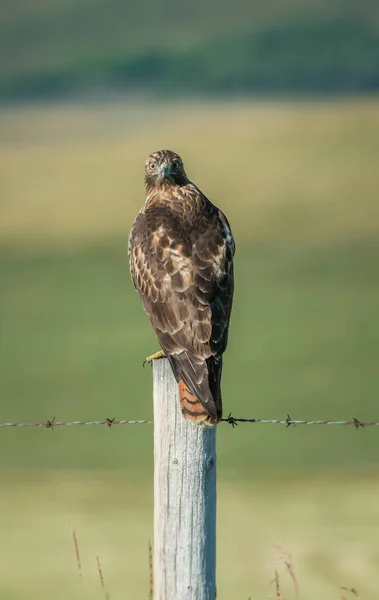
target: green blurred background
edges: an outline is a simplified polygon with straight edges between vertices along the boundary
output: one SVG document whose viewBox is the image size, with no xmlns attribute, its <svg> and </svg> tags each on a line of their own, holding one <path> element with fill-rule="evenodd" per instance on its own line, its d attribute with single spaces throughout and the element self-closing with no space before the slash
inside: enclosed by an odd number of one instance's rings
<svg viewBox="0 0 379 600">
<path fill-rule="evenodd" d="M 224 409 L 236 416 L 270 418 L 379 420 L 377 403 L 379 343 L 379 212 L 378 195 L 379 99 L 379 13 L 376 2 L 288 1 L 176 4 L 169 0 L 162 4 L 59 0 L 18 1 L 1 5 L 1 39 L 0 250 L 0 421 L 24 421 L 152 418 L 152 379 L 150 369 L 142 370 L 142 360 L 158 346 L 130 281 L 127 258 L 127 237 L 134 218 L 144 200 L 143 163 L 149 151 L 167 147 L 181 153 L 190 177 L 228 215 L 236 240 L 236 293 L 223 381 Z M 378 598 L 379 581 L 378 428 L 296 427 L 241 425 L 234 430 L 222 423 L 218 428 L 218 598 L 265 598 L 275 590 L 271 582 L 277 568 L 284 598 L 296 597 L 285 563 L 290 552 L 302 599 L 341 599 L 340 585 L 357 588 L 362 600 Z M 16 600 L 23 598 L 103 598 L 95 557 L 99 554 L 109 598 L 149 598 L 148 541 L 152 539 L 152 425 L 106 428 L 0 429 L 1 518 L 0 525 L 0 598 Z M 83 566 L 83 579 L 79 580 L 70 525 L 75 524 Z"/>
</svg>

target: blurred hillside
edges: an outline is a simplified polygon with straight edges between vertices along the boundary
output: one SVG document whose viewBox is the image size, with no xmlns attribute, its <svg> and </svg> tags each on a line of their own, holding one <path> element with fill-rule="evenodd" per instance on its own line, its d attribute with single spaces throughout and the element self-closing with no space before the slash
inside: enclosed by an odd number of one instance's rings
<svg viewBox="0 0 379 600">
<path fill-rule="evenodd" d="M 53 96 L 93 90 L 122 90 L 130 93 L 193 94 L 298 93 L 333 93 L 370 91 L 379 89 L 379 11 L 377 0 L 362 0 L 359 4 L 354 0 L 286 0 L 251 1 L 237 0 L 224 5 L 215 0 L 180 3 L 169 0 L 158 3 L 147 0 L 136 2 L 89 0 L 38 0 L 32 4 L 27 0 L 2 3 L 0 31 L 0 92 L 4 99 Z"/>
</svg>

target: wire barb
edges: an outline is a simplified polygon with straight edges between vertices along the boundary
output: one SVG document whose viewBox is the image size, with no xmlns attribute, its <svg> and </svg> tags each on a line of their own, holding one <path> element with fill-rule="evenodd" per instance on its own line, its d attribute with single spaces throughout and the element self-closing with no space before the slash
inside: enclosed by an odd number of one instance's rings
<svg viewBox="0 0 379 600">
<path fill-rule="evenodd" d="M 286 428 L 287 428 L 293 424 L 296 428 L 296 425 L 291 419 L 290 415 L 287 412 L 286 424 Z"/>
<path fill-rule="evenodd" d="M 238 425 L 238 424 L 235 418 L 229 413 L 228 417 L 220 420 L 222 422 L 226 422 L 231 425 L 233 429 Z"/>
</svg>

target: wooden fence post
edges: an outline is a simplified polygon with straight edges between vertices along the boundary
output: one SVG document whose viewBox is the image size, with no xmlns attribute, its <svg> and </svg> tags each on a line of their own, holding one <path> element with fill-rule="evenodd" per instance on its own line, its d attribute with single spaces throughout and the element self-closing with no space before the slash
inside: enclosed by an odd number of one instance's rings
<svg viewBox="0 0 379 600">
<path fill-rule="evenodd" d="M 153 361 L 154 397 L 154 600 L 214 600 L 216 596 L 215 570 L 216 544 L 216 427 L 212 428 L 196 425 L 183 419 L 179 405 L 178 388 L 167 359 Z"/>
</svg>

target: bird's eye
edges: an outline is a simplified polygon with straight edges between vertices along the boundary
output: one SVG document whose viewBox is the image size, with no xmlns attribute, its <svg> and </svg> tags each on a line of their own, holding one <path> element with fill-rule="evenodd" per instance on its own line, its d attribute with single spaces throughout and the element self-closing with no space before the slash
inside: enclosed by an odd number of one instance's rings
<svg viewBox="0 0 379 600">
<path fill-rule="evenodd" d="M 154 171 L 156 167 L 156 163 L 152 162 L 150 162 L 149 165 L 149 170 Z"/>
<path fill-rule="evenodd" d="M 176 171 L 179 169 L 179 163 L 176 161 L 174 161 L 173 164 L 173 170 Z"/>
</svg>

